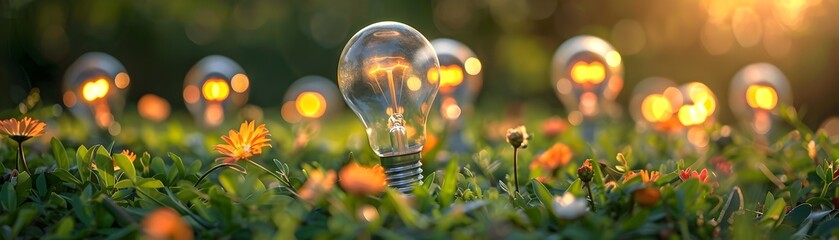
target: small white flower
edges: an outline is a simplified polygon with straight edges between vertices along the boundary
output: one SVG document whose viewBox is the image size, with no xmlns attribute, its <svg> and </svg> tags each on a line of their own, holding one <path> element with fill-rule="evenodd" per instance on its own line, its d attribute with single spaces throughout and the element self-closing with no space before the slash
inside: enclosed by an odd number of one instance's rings
<svg viewBox="0 0 839 240">
<path fill-rule="evenodd" d="M 586 200 L 577 198 L 571 193 L 566 192 L 561 196 L 556 196 L 553 201 L 553 211 L 556 216 L 560 218 L 572 220 L 580 217 L 588 212 L 587 208 L 587 204 Z"/>
</svg>

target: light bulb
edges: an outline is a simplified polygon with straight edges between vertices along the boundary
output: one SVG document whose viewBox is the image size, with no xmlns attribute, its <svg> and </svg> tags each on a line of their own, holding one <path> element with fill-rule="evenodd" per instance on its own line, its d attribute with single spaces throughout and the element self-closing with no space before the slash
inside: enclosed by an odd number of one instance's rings
<svg viewBox="0 0 839 240">
<path fill-rule="evenodd" d="M 473 51 L 465 45 L 452 39 L 435 39 L 430 42 L 436 52 L 440 63 L 439 76 L 437 74 L 437 69 L 431 69 L 428 75 L 429 80 L 440 82 L 439 92 L 440 98 L 437 100 L 442 118 L 445 122 L 449 135 L 446 141 L 450 150 L 458 152 L 470 152 L 469 145 L 465 142 L 462 129 L 465 122 L 465 115 L 473 111 L 473 104 L 482 84 L 482 64 Z"/>
<path fill-rule="evenodd" d="M 123 110 L 130 80 L 125 68 L 117 59 L 110 55 L 99 52 L 90 52 L 79 57 L 67 70 L 64 77 L 63 98 L 64 103 L 76 117 L 82 118 L 90 125 L 106 130 L 113 135 L 119 134 L 121 127 L 117 120 Z"/>
<path fill-rule="evenodd" d="M 341 99 L 338 88 L 334 82 L 326 78 L 319 76 L 305 76 L 292 83 L 286 92 L 283 102 L 284 102 L 281 114 L 286 121 L 290 123 L 297 123 L 304 119 L 315 120 L 330 116 L 340 111 Z"/>
<path fill-rule="evenodd" d="M 757 63 L 749 65 L 738 71 L 732 80 L 729 98 L 730 107 L 735 114 L 743 123 L 747 125 L 759 135 L 766 135 L 777 121 L 779 105 L 786 105 L 788 106 L 792 104 L 792 94 L 788 80 L 780 70 L 772 64 L 766 63 Z"/>
<path fill-rule="evenodd" d="M 593 141 L 595 133 L 593 121 L 605 112 L 609 115 L 618 115 L 613 111 L 606 111 L 615 109 L 613 101 L 617 96 L 623 85 L 623 67 L 621 55 L 607 42 L 599 38 L 591 36 L 578 36 L 570 39 L 561 44 L 554 54 L 552 62 L 552 86 L 568 111 L 570 116 L 582 116 L 584 137 L 589 141 Z"/>
<path fill-rule="evenodd" d="M 367 133 L 370 146 L 380 158 L 387 175 L 388 185 L 403 192 L 411 192 L 413 188 L 412 184 L 422 180 L 420 154 L 426 139 L 425 129 L 427 116 L 441 82 L 430 78 L 429 75 L 440 75 L 438 58 L 432 46 L 422 34 L 410 26 L 395 22 L 379 22 L 363 28 L 351 38 L 344 48 L 338 63 L 338 77 L 339 87 L 348 105 L 362 121 Z"/>
<path fill-rule="evenodd" d="M 673 132 L 679 129 L 679 123 L 677 117 L 677 113 L 682 105 L 682 95 L 674 82 L 668 79 L 659 77 L 653 77 L 642 80 L 634 89 L 630 103 L 630 114 L 636 122 L 639 129 L 643 130 L 649 128 L 662 132 Z"/>
<path fill-rule="evenodd" d="M 218 55 L 211 55 L 202 59 L 193 66 L 186 75 L 183 92 L 184 100 L 188 109 L 198 124 L 205 128 L 210 128 L 218 126 L 223 123 L 225 114 L 244 105 L 247 101 L 249 93 L 250 81 L 239 64 L 226 57 Z"/>
</svg>

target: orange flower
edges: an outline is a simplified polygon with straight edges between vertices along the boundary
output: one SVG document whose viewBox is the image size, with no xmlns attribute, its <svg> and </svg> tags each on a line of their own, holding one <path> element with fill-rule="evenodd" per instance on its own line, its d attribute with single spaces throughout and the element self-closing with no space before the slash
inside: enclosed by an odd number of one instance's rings
<svg viewBox="0 0 839 240">
<path fill-rule="evenodd" d="M 0 120 L 0 130 L 6 134 L 12 139 L 19 143 L 21 143 L 31 138 L 43 135 L 46 124 L 38 120 L 27 117 L 24 117 L 21 121 L 13 118 L 5 120 Z"/>
<path fill-rule="evenodd" d="M 553 139 L 554 138 L 563 132 L 568 128 L 568 122 L 563 119 L 559 117 L 551 117 L 543 122 L 542 126 L 542 131 L 545 136 L 549 139 Z"/>
<path fill-rule="evenodd" d="M 159 208 L 146 216 L 146 217 L 142 222 L 142 226 L 148 239 L 162 239 L 185 240 L 189 240 L 194 239 L 194 235 L 190 226 L 182 220 L 180 215 L 173 209 L 162 207 L 164 208 Z"/>
<path fill-rule="evenodd" d="M 323 171 L 318 170 L 314 170 L 309 173 L 309 177 L 299 191 L 299 196 L 303 199 L 307 201 L 314 201 L 321 197 L 324 194 L 330 191 L 333 187 L 335 183 L 336 179 L 336 174 L 334 170 L 329 170 L 325 175 Z"/>
<path fill-rule="evenodd" d="M 254 156 L 262 153 L 262 148 L 267 147 L 272 147 L 269 143 L 271 139 L 268 139 L 269 133 L 264 124 L 262 124 L 255 128 L 254 125 L 254 121 L 246 121 L 241 124 L 239 132 L 232 130 L 229 131 L 228 136 L 222 136 L 221 139 L 225 141 L 226 144 L 219 144 L 215 146 L 215 150 L 227 157 L 219 157 L 215 160 L 222 160 L 226 163 L 234 162 L 239 160 L 248 159 Z"/>
<path fill-rule="evenodd" d="M 661 172 L 655 171 L 640 170 L 638 173 L 632 172 L 627 172 L 626 174 L 623 182 L 625 183 L 629 180 L 636 177 L 640 176 L 642 180 L 643 183 L 652 183 L 658 180 L 660 173 Z"/>
<path fill-rule="evenodd" d="M 567 165 L 570 161 L 573 155 L 570 149 L 567 145 L 560 143 L 556 143 L 549 149 L 545 152 L 539 155 L 535 160 L 531 162 L 530 166 L 531 170 L 539 168 L 547 172 L 552 172 L 558 168 Z"/>
<path fill-rule="evenodd" d="M 347 192 L 360 196 L 380 193 L 386 189 L 386 176 L 383 167 L 378 164 L 370 168 L 361 166 L 355 162 L 352 162 L 343 167 L 340 171 L 339 176 L 339 182 L 342 188 Z"/>
</svg>

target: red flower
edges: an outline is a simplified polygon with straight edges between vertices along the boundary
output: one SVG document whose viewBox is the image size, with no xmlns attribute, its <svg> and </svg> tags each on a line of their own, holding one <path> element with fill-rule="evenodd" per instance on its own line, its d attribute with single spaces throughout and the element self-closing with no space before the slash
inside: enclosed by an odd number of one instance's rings
<svg viewBox="0 0 839 240">
<path fill-rule="evenodd" d="M 731 174 L 732 172 L 732 166 L 733 164 L 725 159 L 725 158 L 721 156 L 717 156 L 711 159 L 711 163 L 715 165 L 716 169 L 720 172 L 726 174 Z"/>
<path fill-rule="evenodd" d="M 679 175 L 682 180 L 685 181 L 691 178 L 695 178 L 700 180 L 700 182 L 704 183 L 708 183 L 708 173 L 707 169 L 702 169 L 701 173 L 696 171 L 696 170 L 691 171 L 690 167 L 685 169 L 686 170 L 681 170 Z"/>
</svg>

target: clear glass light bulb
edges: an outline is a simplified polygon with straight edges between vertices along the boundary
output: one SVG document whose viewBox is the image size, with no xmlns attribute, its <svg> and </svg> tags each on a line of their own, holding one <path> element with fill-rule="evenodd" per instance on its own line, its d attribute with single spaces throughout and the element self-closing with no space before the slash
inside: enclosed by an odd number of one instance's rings
<svg viewBox="0 0 839 240">
<path fill-rule="evenodd" d="M 426 139 L 425 129 L 427 116 L 439 87 L 440 81 L 428 77 L 434 74 L 440 75 L 438 58 L 432 46 L 422 34 L 410 26 L 395 22 L 379 22 L 363 28 L 350 39 L 343 50 L 338 65 L 338 77 L 339 87 L 348 105 L 360 118 L 366 130 L 371 148 L 381 159 L 387 175 L 389 185 L 403 192 L 411 192 L 413 183 L 422 180 L 420 154 Z"/>
<path fill-rule="evenodd" d="M 239 64 L 226 57 L 218 55 L 211 55 L 202 59 L 193 66 L 187 74 L 185 80 L 183 94 L 186 105 L 188 109 L 198 124 L 205 128 L 210 128 L 218 126 L 224 121 L 224 116 L 232 110 L 240 107 L 246 103 L 249 95 L 250 83 L 249 79 Z"/>
<path fill-rule="evenodd" d="M 281 112 L 283 119 L 290 123 L 297 123 L 304 119 L 313 120 L 324 118 L 334 114 L 342 109 L 341 97 L 338 88 L 334 82 L 324 77 L 312 75 L 303 77 L 292 83 L 286 92 L 284 98 Z"/>
<path fill-rule="evenodd" d="M 659 77 L 652 77 L 643 80 L 635 86 L 629 106 L 630 114 L 635 121 L 639 130 L 645 130 L 651 127 L 656 131 L 665 132 L 672 132 L 679 129 L 679 123 L 677 119 L 677 112 L 681 106 L 683 97 L 676 84 L 672 81 L 668 79 Z"/>
<path fill-rule="evenodd" d="M 791 106 L 792 102 L 792 92 L 788 81 L 785 75 L 774 65 L 767 63 L 756 63 L 748 65 L 737 72 L 732 81 L 730 89 L 729 103 L 733 113 L 745 124 L 750 126 L 758 135 L 764 135 L 768 133 L 777 119 L 778 110 L 781 105 Z"/>
<path fill-rule="evenodd" d="M 440 85 L 438 104 L 442 118 L 446 123 L 446 127 L 449 135 L 446 141 L 450 150 L 457 152 L 469 152 L 469 145 L 465 142 L 462 129 L 465 122 L 465 116 L 473 111 L 473 104 L 480 90 L 482 83 L 482 64 L 473 51 L 463 43 L 450 39 L 434 39 L 431 43 L 436 52 L 440 63 L 439 76 L 433 71 L 429 73 L 430 80 L 439 79 Z"/>
<path fill-rule="evenodd" d="M 552 62 L 552 84 L 560 100 L 565 106 L 569 114 L 568 119 L 573 125 L 582 124 L 582 136 L 589 142 L 593 142 L 596 134 L 596 124 L 593 122 L 603 115 L 618 116 L 621 110 L 614 101 L 623 86 L 623 64 L 620 54 L 607 42 L 599 38 L 591 36 L 578 36 L 570 39 L 561 44 L 554 54 Z"/>
<path fill-rule="evenodd" d="M 130 84 L 130 79 L 124 66 L 114 57 L 105 53 L 97 52 L 90 52 L 81 56 L 67 69 L 64 79 L 63 102 L 75 116 L 83 119 L 90 125 L 107 130 L 112 136 L 120 133 L 121 127 L 117 120 L 123 110 L 128 88 Z"/>
</svg>

